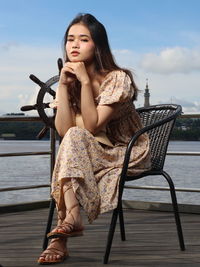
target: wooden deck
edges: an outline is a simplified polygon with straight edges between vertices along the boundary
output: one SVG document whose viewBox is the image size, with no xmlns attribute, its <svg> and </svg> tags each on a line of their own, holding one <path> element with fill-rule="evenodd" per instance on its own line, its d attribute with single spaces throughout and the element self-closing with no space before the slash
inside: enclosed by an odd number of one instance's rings
<svg viewBox="0 0 200 267">
<path fill-rule="evenodd" d="M 182 224 L 184 233 L 186 248 L 184 252 L 180 251 L 176 231 L 173 215 L 171 212 L 157 212 L 126 209 L 125 216 L 127 237 L 127 241 L 124 242 L 120 240 L 119 229 L 117 228 L 110 256 L 110 260 L 108 266 L 138 266 L 159 266 L 181 266 L 185 267 L 200 266 L 200 216 L 193 214 L 181 214 Z M 4 267 L 27 267 L 38 266 L 36 260 L 40 253 L 48 209 L 2 214 L 0 220 L 0 232 L 1 236 L 0 257 L 0 264 Z M 83 266 L 87 267 L 92 266 L 94 267 L 103 266 L 102 261 L 105 247 L 108 225 L 109 225 L 111 213 L 101 215 L 91 226 L 87 224 L 84 237 L 71 238 L 68 243 L 70 250 L 70 257 L 65 262 L 55 266 Z"/>
</svg>

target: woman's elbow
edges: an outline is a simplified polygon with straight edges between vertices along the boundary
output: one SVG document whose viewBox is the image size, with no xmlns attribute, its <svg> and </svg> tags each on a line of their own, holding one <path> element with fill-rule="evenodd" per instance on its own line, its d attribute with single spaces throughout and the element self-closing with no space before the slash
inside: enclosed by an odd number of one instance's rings
<svg viewBox="0 0 200 267">
<path fill-rule="evenodd" d="M 64 136 L 66 133 L 68 129 L 63 127 L 61 127 L 57 125 L 56 124 L 55 122 L 55 126 L 56 130 L 60 137 L 64 137 Z"/>
<path fill-rule="evenodd" d="M 56 130 L 58 134 L 61 138 L 63 138 L 67 131 L 64 131 L 56 128 Z"/>
<path fill-rule="evenodd" d="M 88 127 L 90 126 L 84 128 L 87 130 L 93 135 L 97 134 L 100 130 L 99 127 Z"/>
</svg>

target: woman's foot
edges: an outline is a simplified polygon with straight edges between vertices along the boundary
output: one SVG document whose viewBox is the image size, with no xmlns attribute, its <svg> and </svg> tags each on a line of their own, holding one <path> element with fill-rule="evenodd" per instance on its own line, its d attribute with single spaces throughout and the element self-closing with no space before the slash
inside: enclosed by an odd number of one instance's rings
<svg viewBox="0 0 200 267">
<path fill-rule="evenodd" d="M 38 260 L 38 264 L 42 264 L 40 265 L 47 264 L 51 264 L 60 263 L 62 262 L 69 256 L 66 245 L 66 238 L 54 238 L 56 239 L 52 239 L 48 247 L 40 256 Z"/>
<path fill-rule="evenodd" d="M 81 236 L 83 235 L 83 231 L 84 229 L 80 212 L 79 204 L 75 204 L 75 205 L 71 207 L 71 209 L 67 211 L 67 215 L 63 222 L 51 231 L 47 236 L 49 239 L 57 237 L 70 237 Z"/>
</svg>

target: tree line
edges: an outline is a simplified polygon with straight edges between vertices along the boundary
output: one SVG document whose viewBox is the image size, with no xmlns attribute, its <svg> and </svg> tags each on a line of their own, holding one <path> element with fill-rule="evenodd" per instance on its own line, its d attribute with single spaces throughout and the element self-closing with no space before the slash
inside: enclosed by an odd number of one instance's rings
<svg viewBox="0 0 200 267">
<path fill-rule="evenodd" d="M 175 123 L 171 138 L 173 140 L 177 140 L 194 141 L 200 141 L 200 119 L 184 118 L 178 118 Z"/>
<path fill-rule="evenodd" d="M 8 135 L 7 139 L 24 140 L 32 140 L 37 139 L 38 134 L 44 126 L 44 122 L 31 122 L 27 121 L 29 122 L 0 122 L 0 138 L 5 138 L 6 140 L 6 134 Z M 176 121 L 172 134 L 171 139 L 172 140 L 197 141 L 200 141 L 200 119 L 194 119 L 178 118 Z M 44 138 L 47 139 L 49 138 L 49 130 L 47 134 Z M 11 133 L 13 137 L 9 136 Z"/>
<path fill-rule="evenodd" d="M 37 139 L 37 136 L 44 126 L 44 123 L 42 122 L 31 122 L 27 121 L 29 122 L 0 122 L 0 137 L 6 139 L 25 140 L 32 140 Z M 49 131 L 44 138 L 44 139 L 48 139 L 49 137 Z M 9 137 L 10 134 L 13 134 L 13 137 Z M 5 136 L 8 135 L 8 137 Z"/>
</svg>

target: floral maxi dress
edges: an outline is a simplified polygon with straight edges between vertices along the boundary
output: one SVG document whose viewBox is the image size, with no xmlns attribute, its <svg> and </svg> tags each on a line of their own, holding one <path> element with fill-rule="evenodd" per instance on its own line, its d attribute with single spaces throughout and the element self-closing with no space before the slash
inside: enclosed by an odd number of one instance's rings
<svg viewBox="0 0 200 267">
<path fill-rule="evenodd" d="M 63 200 L 61 191 L 63 183 L 67 179 L 71 178 L 73 189 L 80 204 L 86 212 L 90 224 L 100 214 L 116 208 L 118 197 L 118 186 L 127 144 L 130 140 L 133 134 L 142 127 L 139 116 L 136 111 L 132 99 L 134 92 L 129 76 L 124 71 L 112 71 L 106 77 L 101 85 L 99 95 L 95 100 L 98 105 L 110 105 L 116 103 L 118 109 L 111 121 L 109 121 L 106 127 L 106 134 L 113 146 L 102 144 L 87 130 L 78 126 L 71 127 L 64 136 L 59 148 L 52 178 L 52 195 L 56 202 L 58 210 L 63 208 Z M 129 168 L 129 173 L 136 175 L 150 168 L 149 143 L 148 136 L 144 134 L 138 140 L 131 154 Z"/>
</svg>

